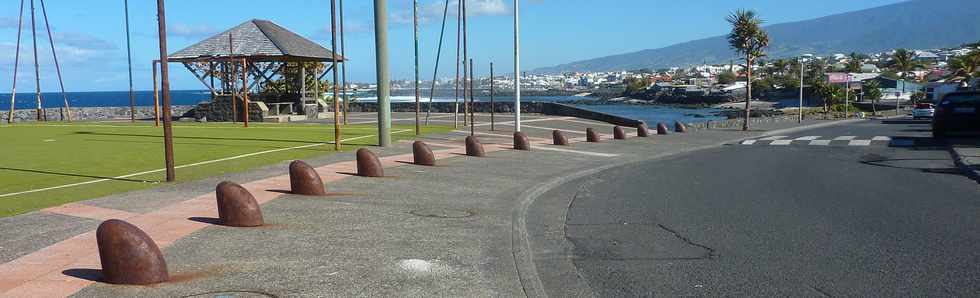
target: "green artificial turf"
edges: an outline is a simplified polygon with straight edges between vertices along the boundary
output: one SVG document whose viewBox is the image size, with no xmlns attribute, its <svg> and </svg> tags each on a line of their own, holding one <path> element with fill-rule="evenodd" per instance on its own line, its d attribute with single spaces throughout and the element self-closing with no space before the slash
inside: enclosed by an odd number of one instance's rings
<svg viewBox="0 0 980 298">
<path fill-rule="evenodd" d="M 162 129 L 146 123 L 88 123 L 13 124 L 0 127 L 0 218 L 72 202 L 118 193 L 161 186 L 165 178 Z M 178 181 L 186 181 L 246 170 L 283 161 L 334 153 L 334 144 L 324 144 L 333 141 L 333 126 L 318 124 L 253 124 L 248 129 L 234 124 L 216 123 L 174 123 L 174 147 Z M 376 125 L 350 125 L 343 128 L 344 141 L 344 152 L 364 146 L 376 145 Z M 413 137 L 414 126 L 395 125 L 392 129 L 395 140 Z M 106 181 L 16 195 L 8 194 L 85 182 L 106 179 Z M 222 161 L 199 166 L 182 166 L 254 153 L 260 153 L 247 157 Z M 451 129 L 446 126 L 429 126 L 424 129 L 425 133 L 445 132 Z M 117 177 L 147 171 L 153 172 L 122 178 Z M 274 152 L 259 152 L 291 148 Z"/>
</svg>

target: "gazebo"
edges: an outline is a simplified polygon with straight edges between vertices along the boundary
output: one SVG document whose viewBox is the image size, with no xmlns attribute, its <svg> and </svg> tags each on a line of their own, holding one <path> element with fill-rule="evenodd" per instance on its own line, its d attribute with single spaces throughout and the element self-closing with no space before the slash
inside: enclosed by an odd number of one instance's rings
<svg viewBox="0 0 980 298">
<path fill-rule="evenodd" d="M 210 121 L 237 121 L 246 115 L 251 121 L 280 120 L 284 117 L 298 117 L 315 118 L 329 106 L 321 97 L 320 80 L 331 71 L 334 53 L 312 41 L 267 20 L 253 19 L 169 55 L 168 62 L 182 64 L 211 92 L 211 102 L 200 104 L 195 110 L 196 118 L 206 117 Z M 238 105 L 250 101 L 248 111 L 238 109 Z M 337 54 L 337 63 L 343 63 L 345 59 Z"/>
</svg>

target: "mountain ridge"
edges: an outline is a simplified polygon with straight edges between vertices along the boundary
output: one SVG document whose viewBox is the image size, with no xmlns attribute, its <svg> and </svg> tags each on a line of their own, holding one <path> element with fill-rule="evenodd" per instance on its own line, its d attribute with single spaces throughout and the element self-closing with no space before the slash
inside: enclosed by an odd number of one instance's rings
<svg viewBox="0 0 980 298">
<path fill-rule="evenodd" d="M 825 16 L 807 20 L 782 23 L 765 26 L 770 35 L 772 43 L 768 51 L 770 57 L 775 58 L 795 57 L 807 53 L 822 55 L 855 52 L 869 53 L 905 47 L 919 49 L 950 47 L 980 40 L 980 0 L 913 0 L 866 9 Z M 728 46 L 726 37 L 722 35 L 688 41 L 664 47 L 602 57 L 535 69 L 534 73 L 554 73 L 574 71 L 611 71 L 678 66 L 687 66 L 704 63 L 726 63 L 732 59 L 737 59 L 736 54 Z"/>
</svg>

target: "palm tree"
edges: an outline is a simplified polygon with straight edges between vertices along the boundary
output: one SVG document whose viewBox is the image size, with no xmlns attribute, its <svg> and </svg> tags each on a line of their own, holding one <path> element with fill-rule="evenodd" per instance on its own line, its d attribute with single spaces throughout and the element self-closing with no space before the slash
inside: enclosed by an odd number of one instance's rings
<svg viewBox="0 0 980 298">
<path fill-rule="evenodd" d="M 910 78 L 910 72 L 911 72 L 922 67 L 922 66 L 919 62 L 915 61 L 915 54 L 912 52 L 905 49 L 897 49 L 892 55 L 888 66 L 895 71 L 902 73 L 901 77 L 906 79 Z"/>
<path fill-rule="evenodd" d="M 762 27 L 763 20 L 757 17 L 756 13 L 751 10 L 737 10 L 727 17 L 727 21 L 732 25 L 732 31 L 728 36 L 728 40 L 731 48 L 735 50 L 739 54 L 745 56 L 747 75 L 747 91 L 746 95 L 744 120 L 742 130 L 749 130 L 749 120 L 751 109 L 752 87 L 752 69 L 753 63 L 757 58 L 765 56 L 765 50 L 769 45 L 769 38 L 768 34 Z"/>
<path fill-rule="evenodd" d="M 877 115 L 877 111 L 876 106 L 877 102 L 881 99 L 882 95 L 880 89 L 880 83 L 876 80 L 869 80 L 862 84 L 862 90 L 864 94 L 864 98 L 870 100 L 872 104 L 873 114 L 871 115 Z"/>
<path fill-rule="evenodd" d="M 964 82 L 970 82 L 975 78 L 980 76 L 980 51 L 975 50 L 965 55 L 951 59 L 949 63 L 949 69 L 952 73 L 952 76 L 958 79 L 962 78 Z"/>
</svg>

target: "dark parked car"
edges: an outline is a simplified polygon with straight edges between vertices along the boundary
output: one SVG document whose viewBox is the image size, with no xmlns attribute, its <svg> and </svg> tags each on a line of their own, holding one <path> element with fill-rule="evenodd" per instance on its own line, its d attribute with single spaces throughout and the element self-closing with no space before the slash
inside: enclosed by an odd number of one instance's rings
<svg viewBox="0 0 980 298">
<path fill-rule="evenodd" d="M 953 132 L 980 133 L 980 92 L 976 91 L 969 92 L 958 92 L 946 94 L 935 109 L 935 115 L 933 119 L 933 136 L 937 138 L 945 137 L 948 133 Z"/>
</svg>

